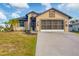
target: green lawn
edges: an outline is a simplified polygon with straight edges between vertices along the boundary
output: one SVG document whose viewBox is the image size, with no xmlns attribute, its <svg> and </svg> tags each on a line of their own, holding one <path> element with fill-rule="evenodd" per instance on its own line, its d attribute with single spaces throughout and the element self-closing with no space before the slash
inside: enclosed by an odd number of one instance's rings
<svg viewBox="0 0 79 59">
<path fill-rule="evenodd" d="M 79 32 L 74 32 L 78 34 L 79 34 Z"/>
<path fill-rule="evenodd" d="M 3 56 L 31 56 L 35 55 L 36 39 L 36 35 L 29 35 L 22 32 L 0 32 L 0 55 Z"/>
</svg>

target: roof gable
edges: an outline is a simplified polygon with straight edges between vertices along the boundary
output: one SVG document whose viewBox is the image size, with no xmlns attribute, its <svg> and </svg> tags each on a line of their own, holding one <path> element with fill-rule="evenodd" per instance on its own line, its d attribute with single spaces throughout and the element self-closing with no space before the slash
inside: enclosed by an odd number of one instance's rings
<svg viewBox="0 0 79 59">
<path fill-rule="evenodd" d="M 58 10 L 54 8 L 50 8 L 52 9 L 47 10 L 42 13 L 41 12 L 38 16 L 37 14 L 37 17 L 49 11 L 50 10 L 54 10 L 66 16 L 71 19 L 72 17 Z"/>
<path fill-rule="evenodd" d="M 37 14 L 40 14 L 34 11 L 32 11 L 26 14 L 27 15 L 28 15 L 32 13 L 39 15 Z"/>
</svg>

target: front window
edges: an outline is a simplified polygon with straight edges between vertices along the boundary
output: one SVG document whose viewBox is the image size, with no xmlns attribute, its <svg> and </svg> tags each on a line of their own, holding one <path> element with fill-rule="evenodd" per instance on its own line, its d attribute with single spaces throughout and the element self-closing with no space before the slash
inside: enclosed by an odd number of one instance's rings
<svg viewBox="0 0 79 59">
<path fill-rule="evenodd" d="M 19 21 L 20 23 L 20 27 L 24 27 L 24 21 Z"/>
<path fill-rule="evenodd" d="M 72 25 L 69 25 L 69 27 L 72 27 Z"/>
<path fill-rule="evenodd" d="M 31 17 L 31 25 L 34 26 L 36 25 L 36 18 L 35 17 Z"/>
</svg>

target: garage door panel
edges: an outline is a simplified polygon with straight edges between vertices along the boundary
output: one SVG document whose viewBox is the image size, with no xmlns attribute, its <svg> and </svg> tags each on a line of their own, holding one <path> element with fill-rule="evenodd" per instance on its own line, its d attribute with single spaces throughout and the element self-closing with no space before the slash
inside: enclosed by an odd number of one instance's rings
<svg viewBox="0 0 79 59">
<path fill-rule="evenodd" d="M 50 21 L 43 21 L 45 20 L 41 21 L 41 29 L 51 29 L 51 26 Z"/>
<path fill-rule="evenodd" d="M 44 30 L 48 29 L 52 30 L 57 29 L 55 30 L 64 29 L 64 24 L 63 20 L 42 20 L 41 23 L 41 29 L 46 29 Z"/>
</svg>

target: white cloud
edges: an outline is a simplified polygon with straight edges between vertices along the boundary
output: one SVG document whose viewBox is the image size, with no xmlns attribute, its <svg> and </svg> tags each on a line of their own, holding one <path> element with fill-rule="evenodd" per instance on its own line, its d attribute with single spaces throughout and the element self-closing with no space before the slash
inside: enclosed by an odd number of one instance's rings
<svg viewBox="0 0 79 59">
<path fill-rule="evenodd" d="M 17 9 L 15 12 L 15 13 L 20 14 L 22 13 L 22 10 Z"/>
<path fill-rule="evenodd" d="M 0 12 L 0 19 L 7 19 L 6 15 L 1 11 Z"/>
<path fill-rule="evenodd" d="M 20 17 L 20 15 L 16 13 L 12 13 L 11 17 L 12 15 L 12 18 L 16 18 Z"/>
<path fill-rule="evenodd" d="M 53 7 L 51 5 L 50 3 L 42 3 L 41 5 L 45 6 L 46 11 L 47 10 Z"/>
<path fill-rule="evenodd" d="M 76 10 L 79 9 L 79 4 L 71 3 L 73 4 L 67 4 L 66 8 L 67 7 L 72 8 Z"/>
<path fill-rule="evenodd" d="M 29 5 L 26 3 L 9 3 L 9 5 L 10 5 L 17 8 L 29 8 Z"/>
<path fill-rule="evenodd" d="M 62 3 L 63 4 L 58 5 L 59 10 L 60 9 L 66 5 Z"/>
<path fill-rule="evenodd" d="M 78 10 L 79 8 L 79 4 L 75 3 L 73 3 L 65 4 L 67 3 L 58 5 L 58 7 L 59 9 L 64 8 L 68 10 L 74 9 L 72 10 Z"/>
<path fill-rule="evenodd" d="M 67 4 L 68 7 L 73 7 L 71 8 L 75 7 L 73 8 L 78 7 L 79 7 L 79 4 L 71 3 L 72 4 Z"/>
</svg>

